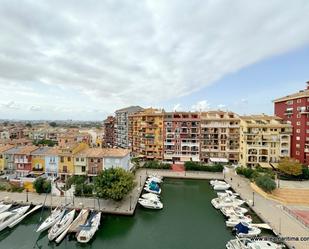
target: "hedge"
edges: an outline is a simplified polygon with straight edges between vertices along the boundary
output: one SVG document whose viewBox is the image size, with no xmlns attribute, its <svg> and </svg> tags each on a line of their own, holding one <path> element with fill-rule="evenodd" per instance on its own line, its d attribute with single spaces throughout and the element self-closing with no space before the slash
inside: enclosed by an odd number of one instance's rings
<svg viewBox="0 0 309 249">
<path fill-rule="evenodd" d="M 255 180 L 255 182 L 257 185 L 258 186 L 266 192 L 271 192 L 276 189 L 276 184 L 275 182 L 270 176 L 266 175 L 260 175 L 262 176 L 258 176 Z"/>
<path fill-rule="evenodd" d="M 159 162 L 155 160 L 153 161 L 146 161 L 143 165 L 142 167 L 144 168 L 153 169 L 171 169 L 171 164 Z"/>
<path fill-rule="evenodd" d="M 223 165 L 219 164 L 211 166 L 203 164 L 197 162 L 187 161 L 189 162 L 185 162 L 184 166 L 185 166 L 186 171 L 199 171 L 216 172 L 222 172 L 224 167 Z"/>
</svg>

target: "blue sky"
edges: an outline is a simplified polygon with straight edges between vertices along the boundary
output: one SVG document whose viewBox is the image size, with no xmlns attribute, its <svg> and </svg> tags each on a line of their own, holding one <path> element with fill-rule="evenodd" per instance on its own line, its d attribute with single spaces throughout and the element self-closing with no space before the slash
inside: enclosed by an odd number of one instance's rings
<svg viewBox="0 0 309 249">
<path fill-rule="evenodd" d="M 116 0 L 112 1 L 96 0 L 60 0 L 48 1 L 26 0 L 2 0 L 0 6 L 0 118 L 13 119 L 50 119 L 102 120 L 116 110 L 131 105 L 162 108 L 168 111 L 176 110 L 183 111 L 225 109 L 234 111 L 240 114 L 265 113 L 272 114 L 273 106 L 271 101 L 275 98 L 304 89 L 308 79 L 309 57 L 309 0 L 270 0 L 266 1 L 228 0 L 171 0 L 167 1 L 149 0 Z"/>
</svg>

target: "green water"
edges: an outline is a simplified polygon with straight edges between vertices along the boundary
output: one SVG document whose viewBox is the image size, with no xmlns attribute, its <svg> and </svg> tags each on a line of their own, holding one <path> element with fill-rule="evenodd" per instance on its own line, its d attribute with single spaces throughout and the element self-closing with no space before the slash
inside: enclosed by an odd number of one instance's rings
<svg viewBox="0 0 309 249">
<path fill-rule="evenodd" d="M 232 238 L 231 229 L 225 227 L 225 220 L 220 211 L 214 209 L 210 202 L 212 198 L 216 197 L 216 193 L 211 189 L 208 181 L 189 180 L 165 179 L 162 189 L 162 201 L 164 205 L 164 209 L 159 211 L 155 210 L 148 210 L 138 207 L 134 217 L 111 216 L 105 216 L 102 222 L 99 230 L 92 241 L 88 245 L 80 244 L 73 239 L 65 238 L 60 245 L 48 242 L 47 234 L 38 235 L 35 231 L 41 212 L 32 215 L 26 219 L 15 228 L 11 230 L 5 230 L 0 233 L 0 248 L 7 249 L 55 248 L 66 248 L 70 249 L 75 248 L 134 249 L 201 249 L 224 249 L 227 241 Z M 49 212 L 44 212 L 45 218 Z"/>
</svg>

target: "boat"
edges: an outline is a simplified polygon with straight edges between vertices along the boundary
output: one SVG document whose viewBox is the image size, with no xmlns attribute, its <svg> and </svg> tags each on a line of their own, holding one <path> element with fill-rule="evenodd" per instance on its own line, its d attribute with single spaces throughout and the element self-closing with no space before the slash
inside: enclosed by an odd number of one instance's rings
<svg viewBox="0 0 309 249">
<path fill-rule="evenodd" d="M 244 222 L 240 222 L 240 223 L 236 225 L 233 229 L 233 233 L 234 233 L 239 237 L 255 237 L 259 235 L 261 233 L 261 229 L 252 226 L 248 223 Z"/>
<path fill-rule="evenodd" d="M 235 193 L 229 190 L 224 191 L 226 192 L 217 192 L 217 196 L 220 198 L 228 197 L 233 198 L 237 197 L 240 195 L 237 193 Z"/>
<path fill-rule="evenodd" d="M 39 209 L 44 205 L 41 204 L 39 205 L 37 205 L 32 209 L 20 217 L 14 221 L 9 225 L 7 226 L 10 228 L 12 228 L 19 223 L 26 217 L 32 213 Z"/>
<path fill-rule="evenodd" d="M 144 186 L 144 190 L 146 190 L 148 192 L 156 194 L 160 194 L 161 192 L 161 190 L 159 186 L 156 182 L 152 182 L 148 184 L 146 184 L 145 188 Z"/>
<path fill-rule="evenodd" d="M 81 243 L 85 243 L 89 242 L 96 232 L 97 231 L 100 224 L 101 214 L 101 212 L 93 212 L 93 213 L 87 221 L 87 223 L 83 226 L 81 226 L 81 230 L 80 231 L 77 235 L 77 241 Z"/>
<path fill-rule="evenodd" d="M 87 209 L 82 209 L 78 215 L 66 230 L 65 230 L 57 237 L 55 241 L 56 243 L 60 243 L 68 233 L 75 232 L 79 231 L 79 226 L 85 223 L 87 219 L 89 212 L 89 210 Z"/>
<path fill-rule="evenodd" d="M 63 208 L 58 206 L 52 211 L 50 216 L 46 219 L 45 220 L 39 227 L 36 231 L 37 232 L 42 232 L 50 228 L 51 227 L 60 220 L 63 216 L 66 210 Z"/>
<path fill-rule="evenodd" d="M 245 222 L 249 224 L 251 224 L 252 220 L 252 218 L 248 215 L 246 216 L 239 217 L 237 216 L 233 216 L 229 217 L 229 218 L 226 222 L 226 226 L 229 227 L 234 227 L 241 222 Z"/>
<path fill-rule="evenodd" d="M 156 200 L 151 200 L 147 199 L 139 198 L 138 203 L 144 207 L 150 209 L 161 209 L 163 208 L 163 204 L 160 201 Z"/>
<path fill-rule="evenodd" d="M 163 182 L 162 178 L 159 178 L 155 176 L 151 176 L 153 177 L 150 177 L 146 180 L 151 182 L 152 181 L 158 183 L 162 183 Z"/>
<path fill-rule="evenodd" d="M 158 190 L 152 189 L 151 189 L 147 186 L 143 188 L 145 189 L 144 190 L 150 193 L 159 194 L 161 193 L 161 189 L 159 188 Z"/>
<path fill-rule="evenodd" d="M 62 219 L 55 223 L 50 229 L 48 233 L 48 238 L 51 242 L 53 240 L 60 235 L 64 231 L 69 227 L 73 220 L 75 215 L 75 209 L 73 209 L 62 217 Z"/>
<path fill-rule="evenodd" d="M 213 185 L 213 189 L 217 191 L 221 191 L 228 190 L 230 187 L 230 185 L 226 183 L 224 184 L 219 184 Z"/>
<path fill-rule="evenodd" d="M 243 217 L 246 212 L 247 214 L 248 210 L 248 209 L 241 207 L 235 207 L 229 206 L 231 207 L 223 207 L 220 209 L 223 214 L 227 217 L 237 216 L 238 217 Z"/>
<path fill-rule="evenodd" d="M 232 198 L 226 197 L 224 198 L 215 198 L 211 200 L 212 205 L 217 209 L 220 209 L 224 207 L 236 207 L 241 205 L 245 202 L 244 201 L 236 198 Z"/>
<path fill-rule="evenodd" d="M 225 181 L 215 180 L 211 180 L 210 183 L 213 187 L 215 185 L 226 184 L 226 182 Z"/>
<path fill-rule="evenodd" d="M 161 181 L 163 181 L 163 176 L 162 176 L 155 174 L 151 174 L 153 175 L 149 175 L 148 178 L 156 178 Z"/>
<path fill-rule="evenodd" d="M 160 201 L 160 197 L 158 195 L 151 193 L 145 193 L 147 194 L 143 194 L 141 197 L 145 199 L 154 200 Z"/>
<path fill-rule="evenodd" d="M 7 212 L 12 213 L 12 215 L 8 217 L 2 222 L 1 221 L 0 227 L 0 231 L 1 231 L 7 227 L 13 222 L 18 219 L 25 213 L 27 212 L 27 211 L 30 207 L 30 205 L 26 205 L 28 206 L 24 206 L 16 208 L 10 211 Z"/>
<path fill-rule="evenodd" d="M 0 213 L 2 213 L 10 209 L 8 208 L 11 208 L 12 204 L 5 204 L 1 203 L 0 206 Z"/>
<path fill-rule="evenodd" d="M 272 249 L 280 249 L 284 248 L 284 246 L 279 244 L 274 243 L 269 241 L 265 241 L 251 240 L 247 238 L 237 238 L 232 240 L 231 240 L 226 244 L 226 248 L 229 249 Z"/>
</svg>

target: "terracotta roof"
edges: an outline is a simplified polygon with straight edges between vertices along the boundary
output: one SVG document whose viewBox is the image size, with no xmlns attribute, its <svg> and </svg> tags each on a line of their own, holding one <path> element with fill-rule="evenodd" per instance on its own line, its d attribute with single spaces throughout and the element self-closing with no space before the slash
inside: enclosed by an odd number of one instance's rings
<svg viewBox="0 0 309 249">
<path fill-rule="evenodd" d="M 57 147 L 53 147 L 49 148 L 49 149 L 46 153 L 46 155 L 58 155 L 59 153 L 59 151 Z"/>
<path fill-rule="evenodd" d="M 90 148 L 83 150 L 76 154 L 75 156 L 84 157 L 101 157 L 99 158 L 106 157 L 123 157 L 130 153 L 130 150 L 117 148 Z"/>
<path fill-rule="evenodd" d="M 296 93 L 285 96 L 277 99 L 273 100 L 274 103 L 286 101 L 296 99 L 298 98 L 309 97 L 309 89 L 305 89 L 307 90 L 303 90 Z"/>
<path fill-rule="evenodd" d="M 36 150 L 30 153 L 33 155 L 47 155 L 47 154 L 51 148 L 52 147 L 41 147 Z"/>
<path fill-rule="evenodd" d="M 15 146 L 9 145 L 3 145 L 5 146 L 0 146 L 0 153 L 2 153 L 14 147 Z"/>
<path fill-rule="evenodd" d="M 15 154 L 29 154 L 33 151 L 39 148 L 36 146 L 22 146 L 24 147 L 20 147 L 20 150 Z"/>
</svg>

